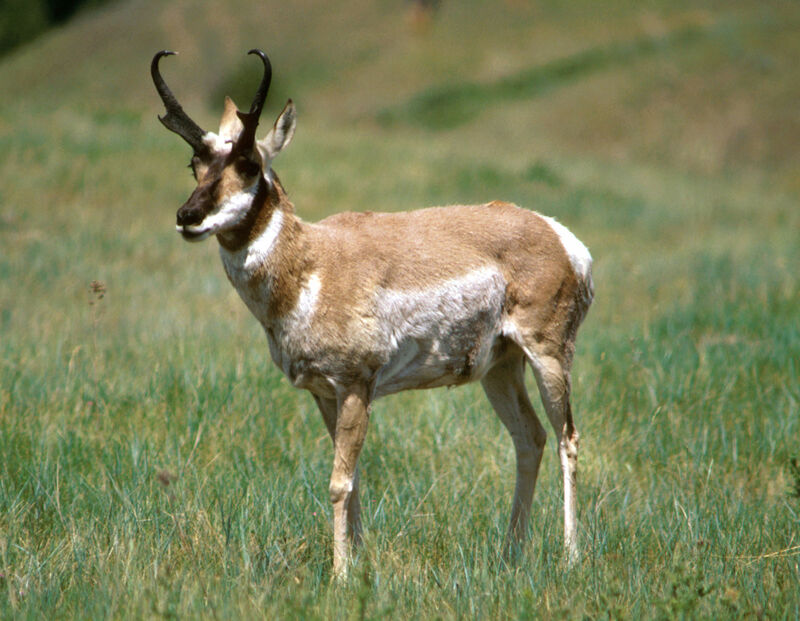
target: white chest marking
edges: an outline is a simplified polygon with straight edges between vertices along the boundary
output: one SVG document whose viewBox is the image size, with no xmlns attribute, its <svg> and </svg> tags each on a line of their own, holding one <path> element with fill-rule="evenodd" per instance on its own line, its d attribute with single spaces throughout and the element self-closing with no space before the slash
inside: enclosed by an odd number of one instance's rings
<svg viewBox="0 0 800 621">
<path fill-rule="evenodd" d="M 312 334 L 311 325 L 317 306 L 322 283 L 318 274 L 312 273 L 299 293 L 296 305 L 287 315 L 277 320 L 274 331 L 267 331 L 271 356 L 276 363 L 297 387 L 310 387 L 309 380 L 313 383 L 314 379 L 309 377 L 293 356 L 292 351 L 307 351 L 315 349 L 314 338 Z M 324 388 L 328 388 L 326 380 L 321 380 Z"/>
<path fill-rule="evenodd" d="M 276 246 L 280 232 L 282 229 L 284 216 L 281 210 L 275 209 L 266 228 L 246 249 L 247 255 L 244 261 L 244 266 L 245 270 L 253 270 L 265 262 Z"/>
<path fill-rule="evenodd" d="M 264 325 L 267 320 L 266 311 L 269 301 L 269 287 L 271 280 L 269 276 L 261 282 L 263 286 L 252 287 L 253 277 L 257 275 L 261 267 L 268 263 L 269 258 L 277 245 L 284 218 L 282 211 L 275 209 L 265 230 L 252 242 L 244 248 L 235 252 L 230 252 L 220 245 L 219 250 L 221 259 L 227 274 L 239 295 L 256 318 Z"/>
<path fill-rule="evenodd" d="M 305 325 L 309 325 L 316 308 L 321 288 L 321 281 L 318 275 L 315 273 L 310 275 L 307 282 L 300 292 L 298 298 L 296 306 L 291 313 L 292 319 Z"/>
</svg>

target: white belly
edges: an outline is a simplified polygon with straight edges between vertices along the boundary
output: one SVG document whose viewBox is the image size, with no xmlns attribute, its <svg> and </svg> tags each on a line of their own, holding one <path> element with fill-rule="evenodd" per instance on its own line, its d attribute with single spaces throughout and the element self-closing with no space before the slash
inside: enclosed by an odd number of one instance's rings
<svg viewBox="0 0 800 621">
<path fill-rule="evenodd" d="M 502 316 L 506 284 L 501 274 L 493 268 L 482 268 L 455 279 L 445 281 L 429 289 L 412 291 L 378 290 L 375 298 L 377 329 L 385 362 L 374 378 L 374 393 L 376 397 L 412 388 L 421 388 L 464 383 L 482 377 L 492 362 L 493 349 L 501 332 Z"/>
<path fill-rule="evenodd" d="M 460 384 L 481 378 L 490 367 L 501 340 L 506 281 L 494 267 L 485 267 L 437 284 L 429 289 L 409 290 L 377 289 L 370 303 L 357 314 L 343 332 L 349 336 L 346 343 L 328 341 L 326 335 L 331 332 L 324 315 L 316 313 L 322 284 L 318 276 L 312 274 L 301 291 L 296 308 L 272 327 L 265 326 L 273 359 L 296 387 L 308 389 L 321 396 L 335 397 L 338 388 L 358 377 L 372 387 L 372 399 L 404 390 Z"/>
</svg>

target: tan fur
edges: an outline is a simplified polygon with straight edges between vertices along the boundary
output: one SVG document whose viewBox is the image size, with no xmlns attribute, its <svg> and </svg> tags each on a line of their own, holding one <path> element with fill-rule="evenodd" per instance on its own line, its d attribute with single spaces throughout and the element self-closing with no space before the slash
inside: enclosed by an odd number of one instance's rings
<svg viewBox="0 0 800 621">
<path fill-rule="evenodd" d="M 401 390 L 481 381 L 489 401 L 512 436 L 517 456 L 517 481 L 505 549 L 507 553 L 526 536 L 531 503 L 546 436 L 525 390 L 524 364 L 532 366 L 545 410 L 558 438 L 564 485 L 564 541 L 570 561 L 578 554 L 575 495 L 578 437 L 569 403 L 571 367 L 577 330 L 593 298 L 589 253 L 569 232 L 541 215 L 498 200 L 484 205 L 441 207 L 401 213 L 349 212 L 336 214 L 314 224 L 300 220 L 269 163 L 291 139 L 295 124 L 295 108 L 290 101 L 266 138 L 244 156 L 265 166 L 261 180 L 244 176 L 227 141 L 235 140 L 242 127 L 232 101 L 227 98 L 219 135 L 207 136 L 217 151 L 194 165 L 199 186 L 178 214 L 179 230 L 189 237 L 215 231 L 228 278 L 265 329 L 272 358 L 296 387 L 308 389 L 314 396 L 335 446 L 330 492 L 334 510 L 334 574 L 346 575 L 351 545 L 360 541 L 361 524 L 356 463 L 366 436 L 371 400 Z"/>
<path fill-rule="evenodd" d="M 243 124 L 237 114 L 237 107 L 231 98 L 226 95 L 224 103 L 224 111 L 220 123 L 219 136 L 224 140 L 233 140 L 239 135 L 243 128 Z"/>
<path fill-rule="evenodd" d="M 285 210 L 284 228 L 274 255 L 249 285 L 257 289 L 271 281 L 267 315 L 258 315 L 276 348 L 295 363 L 283 368 L 296 386 L 311 390 L 321 400 L 346 402 L 346 386 L 369 392 L 382 365 L 386 363 L 374 350 L 375 333 L 378 329 L 371 308 L 375 288 L 414 291 L 485 266 L 496 267 L 507 283 L 503 316 L 518 327 L 521 345 L 498 335 L 495 362 L 484 378 L 454 369 L 440 380 L 419 386 L 456 384 L 482 379 L 489 399 L 513 437 L 518 456 L 518 481 L 506 545 L 508 551 L 524 537 L 545 436 L 524 389 L 522 378 L 523 360 L 534 357 L 539 365 L 535 370 L 549 417 L 558 435 L 566 489 L 574 490 L 578 440 L 569 408 L 569 377 L 577 328 L 585 313 L 583 288 L 592 286 L 578 280 L 554 230 L 538 215 L 507 203 L 428 209 L 405 213 L 340 213 L 313 225 L 299 220 L 281 188 L 278 203 L 270 208 Z M 352 462 L 340 457 L 334 465 L 331 486 L 335 512 L 335 571 L 344 573 L 349 555 L 345 541 L 361 531 L 357 486 L 345 493 L 339 478 L 354 481 L 350 469 L 336 464 Z M 316 312 L 309 329 L 300 341 L 280 340 L 281 321 L 295 307 L 300 291 L 313 273 L 322 281 Z M 565 542 L 570 560 L 576 559 L 575 496 L 571 491 L 565 513 Z M 361 434 L 355 446 L 343 440 L 335 442 L 336 452 L 357 451 L 362 443 Z M 360 425 L 366 430 L 366 412 Z"/>
<path fill-rule="evenodd" d="M 575 280 L 565 253 L 551 229 L 532 213 L 510 205 L 493 205 L 426 209 L 407 213 L 348 213 L 334 215 L 315 225 L 302 225 L 297 231 L 294 243 L 309 246 L 307 271 L 319 271 L 323 285 L 320 305 L 326 321 L 319 331 L 320 346 L 327 348 L 341 347 L 341 341 L 348 335 L 348 364 L 357 367 L 369 356 L 369 337 L 359 353 L 358 326 L 368 321 L 371 292 L 378 286 L 401 290 L 425 289 L 438 276 L 443 279 L 486 265 L 497 266 L 508 283 L 506 314 L 523 326 L 535 326 L 528 338 L 558 345 L 564 342 L 563 312 L 574 300 Z"/>
</svg>

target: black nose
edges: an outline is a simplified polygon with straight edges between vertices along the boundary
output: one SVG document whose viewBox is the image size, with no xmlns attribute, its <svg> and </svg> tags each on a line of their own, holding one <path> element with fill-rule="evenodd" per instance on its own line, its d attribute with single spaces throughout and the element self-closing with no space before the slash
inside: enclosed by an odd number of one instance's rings
<svg viewBox="0 0 800 621">
<path fill-rule="evenodd" d="M 198 224 L 204 220 L 204 212 L 199 206 L 186 204 L 177 211 L 177 224 L 180 226 L 184 226 Z"/>
</svg>

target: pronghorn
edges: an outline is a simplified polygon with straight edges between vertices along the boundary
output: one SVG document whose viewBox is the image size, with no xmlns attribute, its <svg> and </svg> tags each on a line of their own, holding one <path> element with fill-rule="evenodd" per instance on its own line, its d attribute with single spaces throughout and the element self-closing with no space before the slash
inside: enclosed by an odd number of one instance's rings
<svg viewBox="0 0 800 621">
<path fill-rule="evenodd" d="M 587 248 L 566 228 L 553 219 L 505 202 L 423 209 L 404 213 L 342 212 L 313 224 L 299 219 L 271 165 L 274 158 L 291 141 L 296 125 L 296 110 L 290 99 L 265 138 L 256 141 L 255 133 L 271 79 L 271 65 L 262 50 L 250 50 L 263 62 L 263 77 L 249 112 L 241 112 L 227 96 L 218 134 L 204 131 L 187 116 L 159 73 L 159 59 L 174 52 L 158 51 L 151 63 L 151 76 L 168 113 L 159 120 L 193 147 L 191 167 L 198 186 L 177 212 L 177 230 L 187 241 L 199 241 L 215 234 L 227 277 L 265 330 L 271 356 L 295 387 L 311 391 L 335 446 L 329 489 L 333 510 L 333 575 L 346 576 L 352 546 L 360 541 L 361 527 L 357 460 L 365 439 L 371 401 L 400 391 L 480 381 L 490 402 L 512 438 L 516 454 L 516 484 L 504 554 L 524 538 L 546 434 L 535 413 L 524 384 L 525 363 L 531 365 L 546 413 L 556 433 L 564 487 L 564 542 L 568 562 L 577 559 L 576 488 L 578 437 L 570 406 L 570 373 L 577 331 L 593 299 L 592 260 Z"/>
</svg>

